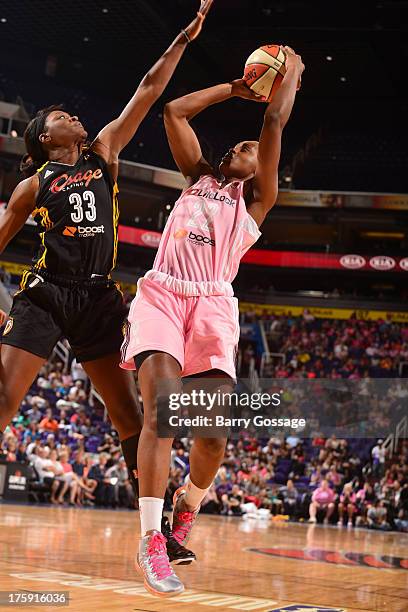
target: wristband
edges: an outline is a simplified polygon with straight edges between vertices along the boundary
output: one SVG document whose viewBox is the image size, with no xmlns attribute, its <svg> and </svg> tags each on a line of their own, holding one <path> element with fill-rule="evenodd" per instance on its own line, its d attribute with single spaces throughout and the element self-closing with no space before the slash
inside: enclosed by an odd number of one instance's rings
<svg viewBox="0 0 408 612">
<path fill-rule="evenodd" d="M 182 29 L 181 28 L 181 32 L 185 37 L 187 41 L 187 43 L 190 43 L 191 41 L 191 39 L 186 30 Z"/>
</svg>

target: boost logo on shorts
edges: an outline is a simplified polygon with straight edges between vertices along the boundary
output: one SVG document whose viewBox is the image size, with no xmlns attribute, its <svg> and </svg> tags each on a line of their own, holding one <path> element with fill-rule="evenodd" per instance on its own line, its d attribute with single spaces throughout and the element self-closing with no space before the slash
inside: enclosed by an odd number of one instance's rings
<svg viewBox="0 0 408 612">
<path fill-rule="evenodd" d="M 13 326 L 14 321 L 12 317 L 10 317 L 7 322 L 5 326 L 5 328 L 3 332 L 3 336 L 7 335 L 11 330 Z"/>
<path fill-rule="evenodd" d="M 208 237 L 199 234 L 195 234 L 191 230 L 188 237 L 188 239 L 196 244 L 200 244 L 209 245 L 214 247 L 216 242 L 212 239 Z"/>
</svg>

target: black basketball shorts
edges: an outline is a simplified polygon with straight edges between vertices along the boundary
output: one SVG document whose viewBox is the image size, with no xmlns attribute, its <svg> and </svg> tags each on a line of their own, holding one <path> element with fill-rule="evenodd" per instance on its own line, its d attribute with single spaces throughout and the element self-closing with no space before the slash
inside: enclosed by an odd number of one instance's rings
<svg viewBox="0 0 408 612">
<path fill-rule="evenodd" d="M 127 312 L 121 292 L 111 280 L 86 284 L 71 282 L 66 287 L 49 281 L 31 272 L 25 283 L 25 287 L 14 296 L 12 308 L 2 336 L 1 343 L 19 348 L 45 359 L 49 358 L 57 342 L 63 338 L 67 339 L 78 362 L 91 361 L 119 351 L 123 340 L 123 327 Z"/>
</svg>

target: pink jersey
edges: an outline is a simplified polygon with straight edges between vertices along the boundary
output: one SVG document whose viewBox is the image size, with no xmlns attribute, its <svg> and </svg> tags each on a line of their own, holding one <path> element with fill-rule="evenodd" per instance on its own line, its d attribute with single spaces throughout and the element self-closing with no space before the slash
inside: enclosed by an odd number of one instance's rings
<svg viewBox="0 0 408 612">
<path fill-rule="evenodd" d="M 261 234 L 254 219 L 248 214 L 243 196 L 244 182 L 237 181 L 227 184 L 224 188 L 213 176 L 207 175 L 202 177 L 193 185 L 184 191 L 176 203 L 170 215 L 163 233 L 152 270 L 146 273 L 146 277 L 173 292 L 187 296 L 215 295 L 233 296 L 232 282 L 238 271 L 240 260 L 247 250 L 254 244 Z"/>
</svg>

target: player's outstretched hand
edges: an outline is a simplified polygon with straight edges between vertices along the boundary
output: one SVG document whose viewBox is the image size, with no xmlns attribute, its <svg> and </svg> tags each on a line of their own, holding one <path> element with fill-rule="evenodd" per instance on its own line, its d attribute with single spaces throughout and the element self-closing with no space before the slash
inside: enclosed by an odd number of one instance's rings
<svg viewBox="0 0 408 612">
<path fill-rule="evenodd" d="M 214 0 L 201 0 L 201 5 L 196 18 L 192 22 L 185 30 L 191 42 L 198 37 L 202 29 L 204 21 L 207 15 L 210 10 Z"/>
<path fill-rule="evenodd" d="M 291 47 L 287 46 L 283 46 L 282 48 L 286 55 L 286 68 L 292 67 L 296 68 L 299 72 L 299 78 L 298 83 L 297 90 L 299 90 L 301 86 L 301 80 L 302 74 L 305 69 L 305 66 L 302 60 L 302 57 L 295 52 Z"/>
<path fill-rule="evenodd" d="M 245 79 L 238 79 L 231 82 L 232 87 L 232 91 L 230 95 L 242 98 L 259 102 L 265 102 L 266 98 L 256 93 L 247 86 Z"/>
</svg>

